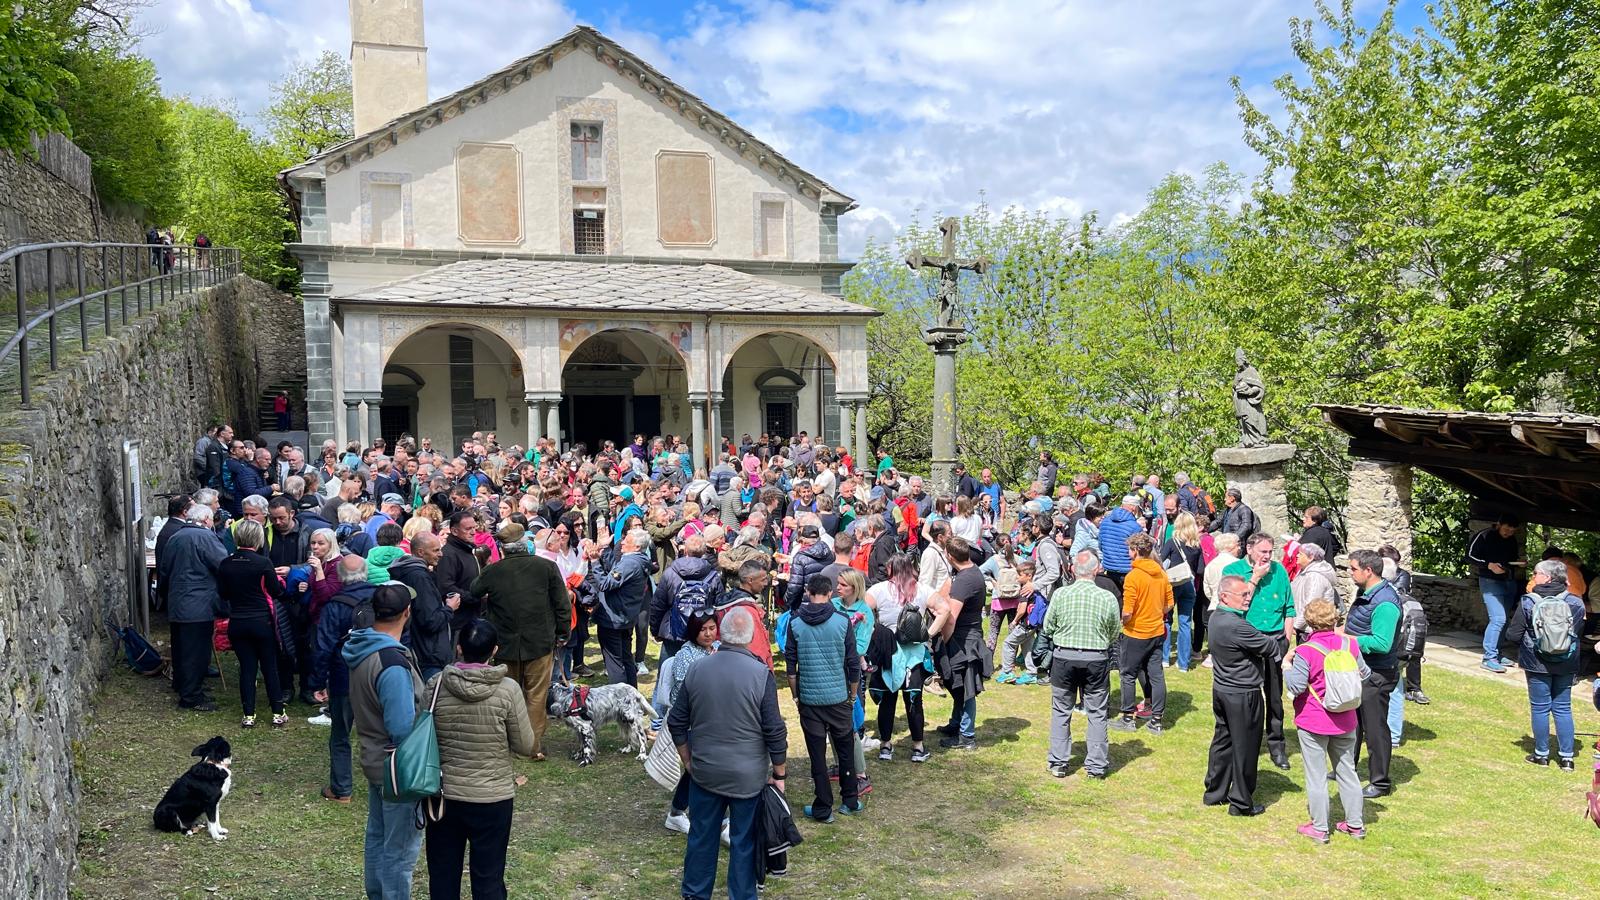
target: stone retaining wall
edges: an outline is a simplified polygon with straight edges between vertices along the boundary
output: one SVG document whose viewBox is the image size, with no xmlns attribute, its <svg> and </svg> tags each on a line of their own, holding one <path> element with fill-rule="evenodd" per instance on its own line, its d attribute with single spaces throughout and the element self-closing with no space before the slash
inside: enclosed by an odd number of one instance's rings
<svg viewBox="0 0 1600 900">
<path fill-rule="evenodd" d="M 26 243 L 66 241 L 142 243 L 144 230 L 140 223 L 130 218 L 109 215 L 99 209 L 91 197 L 37 163 L 0 150 L 0 248 Z M 14 303 L 14 273 L 10 266 L 0 267 L 0 301 Z M 44 285 L 44 262 L 42 254 L 34 254 L 26 284 L 37 288 Z M 67 287 L 73 283 L 76 274 L 64 260 L 58 259 L 57 287 Z"/>
<path fill-rule="evenodd" d="M 74 761 L 87 730 L 91 699 L 114 657 L 105 622 L 108 611 L 127 609 L 121 440 L 142 439 L 144 509 L 165 511 L 153 494 L 187 488 L 192 447 L 205 422 L 220 417 L 251 423 L 261 385 L 280 377 L 281 348 L 263 346 L 263 321 L 298 317 L 299 301 L 243 276 L 212 289 L 178 299 L 92 347 L 63 371 L 37 383 L 34 407 L 0 416 L 0 573 L 0 704 L 6 705 L 0 741 L 0 898 L 65 898 L 76 859 L 80 787 Z"/>
</svg>

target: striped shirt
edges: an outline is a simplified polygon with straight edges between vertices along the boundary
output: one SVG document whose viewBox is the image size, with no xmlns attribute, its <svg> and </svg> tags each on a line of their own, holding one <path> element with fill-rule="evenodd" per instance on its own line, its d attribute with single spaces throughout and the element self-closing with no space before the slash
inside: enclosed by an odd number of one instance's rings
<svg viewBox="0 0 1600 900">
<path fill-rule="evenodd" d="M 1109 649 L 1115 644 L 1122 630 L 1121 613 L 1119 605 L 1111 593 L 1095 585 L 1091 579 L 1081 578 L 1054 591 L 1041 630 L 1042 634 L 1049 637 L 1055 647 L 1085 650 Z"/>
</svg>

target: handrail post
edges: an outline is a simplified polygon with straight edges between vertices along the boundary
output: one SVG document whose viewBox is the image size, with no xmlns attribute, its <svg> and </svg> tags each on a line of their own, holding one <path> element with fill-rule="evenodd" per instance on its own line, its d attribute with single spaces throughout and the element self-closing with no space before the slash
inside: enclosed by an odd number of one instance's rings
<svg viewBox="0 0 1600 900">
<path fill-rule="evenodd" d="M 83 299 L 86 293 L 84 289 L 85 273 L 83 261 L 83 246 L 75 247 L 75 266 L 77 294 L 75 300 L 77 306 L 80 325 L 80 332 L 81 350 L 87 351 L 89 338 L 88 334 L 87 305 Z"/>
<path fill-rule="evenodd" d="M 99 249 L 100 278 L 103 306 L 103 327 L 105 336 L 109 336 L 111 332 L 111 314 L 109 274 L 108 265 L 109 247 L 102 245 Z"/>
<path fill-rule="evenodd" d="M 117 268 L 119 288 L 122 326 L 126 326 L 128 321 L 127 301 L 127 290 L 126 247 L 118 246 L 118 264 Z"/>
<path fill-rule="evenodd" d="M 24 259 L 27 253 L 20 253 L 14 258 L 15 268 L 14 276 L 15 282 L 17 317 L 17 325 L 19 332 L 25 328 L 27 321 L 27 310 Z M 23 405 L 27 405 L 30 401 L 29 364 L 29 349 L 28 336 L 23 334 L 18 346 L 18 361 L 20 394 Z"/>
<path fill-rule="evenodd" d="M 56 371 L 58 367 L 57 334 L 57 325 L 56 318 L 57 300 L 54 279 L 54 249 L 46 249 L 46 273 L 48 305 L 50 314 L 47 320 L 49 345 L 49 363 L 51 371 Z"/>
</svg>

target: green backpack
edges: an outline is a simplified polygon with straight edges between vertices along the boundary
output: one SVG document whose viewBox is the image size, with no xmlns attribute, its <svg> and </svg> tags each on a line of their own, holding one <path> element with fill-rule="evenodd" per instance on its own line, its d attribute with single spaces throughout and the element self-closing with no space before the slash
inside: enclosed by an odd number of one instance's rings
<svg viewBox="0 0 1600 900">
<path fill-rule="evenodd" d="M 440 759 L 433 713 L 442 681 L 442 676 L 436 680 L 432 699 L 427 710 L 418 713 L 411 731 L 401 743 L 389 751 L 383 787 L 384 799 L 389 802 L 422 801 L 435 797 L 441 793 Z"/>
<path fill-rule="evenodd" d="M 1324 688 L 1321 696 L 1316 697 L 1326 711 L 1332 713 L 1354 710 L 1360 706 L 1362 699 L 1362 681 L 1356 659 L 1348 648 L 1351 642 L 1347 639 L 1340 647 L 1330 650 L 1311 640 L 1300 647 L 1314 649 L 1324 657 Z"/>
</svg>

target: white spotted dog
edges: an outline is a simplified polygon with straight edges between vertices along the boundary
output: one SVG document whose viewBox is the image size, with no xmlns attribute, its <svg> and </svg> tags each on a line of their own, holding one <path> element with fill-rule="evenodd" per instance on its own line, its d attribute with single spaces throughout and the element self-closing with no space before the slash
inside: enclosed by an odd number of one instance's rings
<svg viewBox="0 0 1600 900">
<path fill-rule="evenodd" d="M 628 740 L 620 752 L 627 753 L 637 752 L 638 759 L 643 760 L 648 756 L 649 723 L 656 714 L 643 694 L 633 686 L 619 683 L 593 687 L 553 683 L 548 696 L 548 711 L 550 716 L 560 720 L 580 738 L 580 748 L 571 755 L 581 766 L 588 766 L 596 760 L 596 735 L 598 730 L 609 724 L 616 724 Z"/>
<path fill-rule="evenodd" d="M 199 830 L 201 819 L 206 819 L 208 832 L 215 842 L 225 840 L 229 831 L 220 825 L 220 802 L 231 791 L 231 747 L 225 738 L 218 736 L 195 748 L 191 755 L 202 758 L 174 782 L 154 810 L 154 825 L 159 830 L 191 835 Z"/>
</svg>

